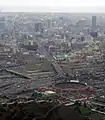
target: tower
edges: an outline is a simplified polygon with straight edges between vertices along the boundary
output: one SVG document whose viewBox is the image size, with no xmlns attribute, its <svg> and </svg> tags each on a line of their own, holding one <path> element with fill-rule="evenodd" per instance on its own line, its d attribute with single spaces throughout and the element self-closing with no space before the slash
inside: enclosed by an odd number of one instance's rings
<svg viewBox="0 0 105 120">
<path fill-rule="evenodd" d="M 43 22 L 39 22 L 35 23 L 35 32 L 42 32 L 44 28 Z"/>
<path fill-rule="evenodd" d="M 53 20 L 49 19 L 47 21 L 47 28 L 52 28 L 52 21 Z"/>
<path fill-rule="evenodd" d="M 92 30 L 94 31 L 96 28 L 96 16 L 92 16 Z"/>
<path fill-rule="evenodd" d="M 6 21 L 5 17 L 0 17 L 0 29 L 1 33 L 3 31 L 5 31 L 6 27 Z"/>
</svg>

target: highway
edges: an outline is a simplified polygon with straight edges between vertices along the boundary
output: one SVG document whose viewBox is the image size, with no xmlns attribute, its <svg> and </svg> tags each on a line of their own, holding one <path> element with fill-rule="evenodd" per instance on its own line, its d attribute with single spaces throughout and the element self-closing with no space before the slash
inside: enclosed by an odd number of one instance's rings
<svg viewBox="0 0 105 120">
<path fill-rule="evenodd" d="M 95 66 L 97 67 L 91 67 L 93 66 L 89 67 L 86 65 L 84 66 L 72 66 L 74 67 L 70 66 L 69 68 L 72 68 L 70 69 L 74 68 L 76 70 L 85 70 L 83 69 L 88 70 L 90 70 L 88 71 L 95 69 L 103 69 L 103 67 Z M 60 66 L 63 66 L 61 67 L 66 66 L 68 67 L 69 66 L 65 64 L 66 65 L 61 64 Z"/>
<path fill-rule="evenodd" d="M 57 74 L 64 75 L 64 72 L 58 63 L 56 63 L 54 59 L 47 50 L 45 50 L 43 42 L 42 44 L 41 42 L 39 48 L 37 52 L 42 55 L 44 55 L 47 60 L 50 61 L 54 70 Z"/>
</svg>

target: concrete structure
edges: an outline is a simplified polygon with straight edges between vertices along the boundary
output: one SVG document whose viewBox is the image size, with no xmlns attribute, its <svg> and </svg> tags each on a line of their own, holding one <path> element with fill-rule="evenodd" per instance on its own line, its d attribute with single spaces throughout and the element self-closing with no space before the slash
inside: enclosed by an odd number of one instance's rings
<svg viewBox="0 0 105 120">
<path fill-rule="evenodd" d="M 94 31 L 96 28 L 96 16 L 92 16 L 92 30 Z"/>
<path fill-rule="evenodd" d="M 1 32 L 5 31 L 6 26 L 6 22 L 5 17 L 0 17 L 0 30 Z"/>
<path fill-rule="evenodd" d="M 43 28 L 43 23 L 42 22 L 38 22 L 36 23 L 35 24 L 35 32 L 42 32 Z"/>
</svg>

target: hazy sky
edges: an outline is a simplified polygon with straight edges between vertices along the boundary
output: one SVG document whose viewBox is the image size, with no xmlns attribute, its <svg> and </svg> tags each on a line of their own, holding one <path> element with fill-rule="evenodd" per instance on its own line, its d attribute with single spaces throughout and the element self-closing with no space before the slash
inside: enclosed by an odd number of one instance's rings
<svg viewBox="0 0 105 120">
<path fill-rule="evenodd" d="M 89 12 L 105 12 L 105 0 L 0 0 L 0 7 L 1 7 L 3 11 L 21 11 L 26 12 L 24 11 L 29 12 L 27 11 L 32 12 L 37 11 L 41 12 L 46 11 L 51 12 L 55 11 L 68 12 L 66 11 L 71 12 L 83 12 L 81 11 L 86 12 L 84 11 Z"/>
</svg>

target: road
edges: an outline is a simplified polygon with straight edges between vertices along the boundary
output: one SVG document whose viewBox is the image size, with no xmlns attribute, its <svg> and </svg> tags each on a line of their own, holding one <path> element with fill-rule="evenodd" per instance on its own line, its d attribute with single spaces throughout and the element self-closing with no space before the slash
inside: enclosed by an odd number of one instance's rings
<svg viewBox="0 0 105 120">
<path fill-rule="evenodd" d="M 89 104 L 102 106 L 105 107 L 105 104 L 101 103 L 99 103 L 91 101 L 87 101 Z"/>
<path fill-rule="evenodd" d="M 58 63 L 56 63 L 56 62 L 53 58 L 48 51 L 45 50 L 44 45 L 43 43 L 40 43 L 39 48 L 37 52 L 42 55 L 44 55 L 47 60 L 50 61 L 51 61 L 53 67 L 57 73 L 63 75 L 64 73 L 64 72 Z"/>
</svg>

